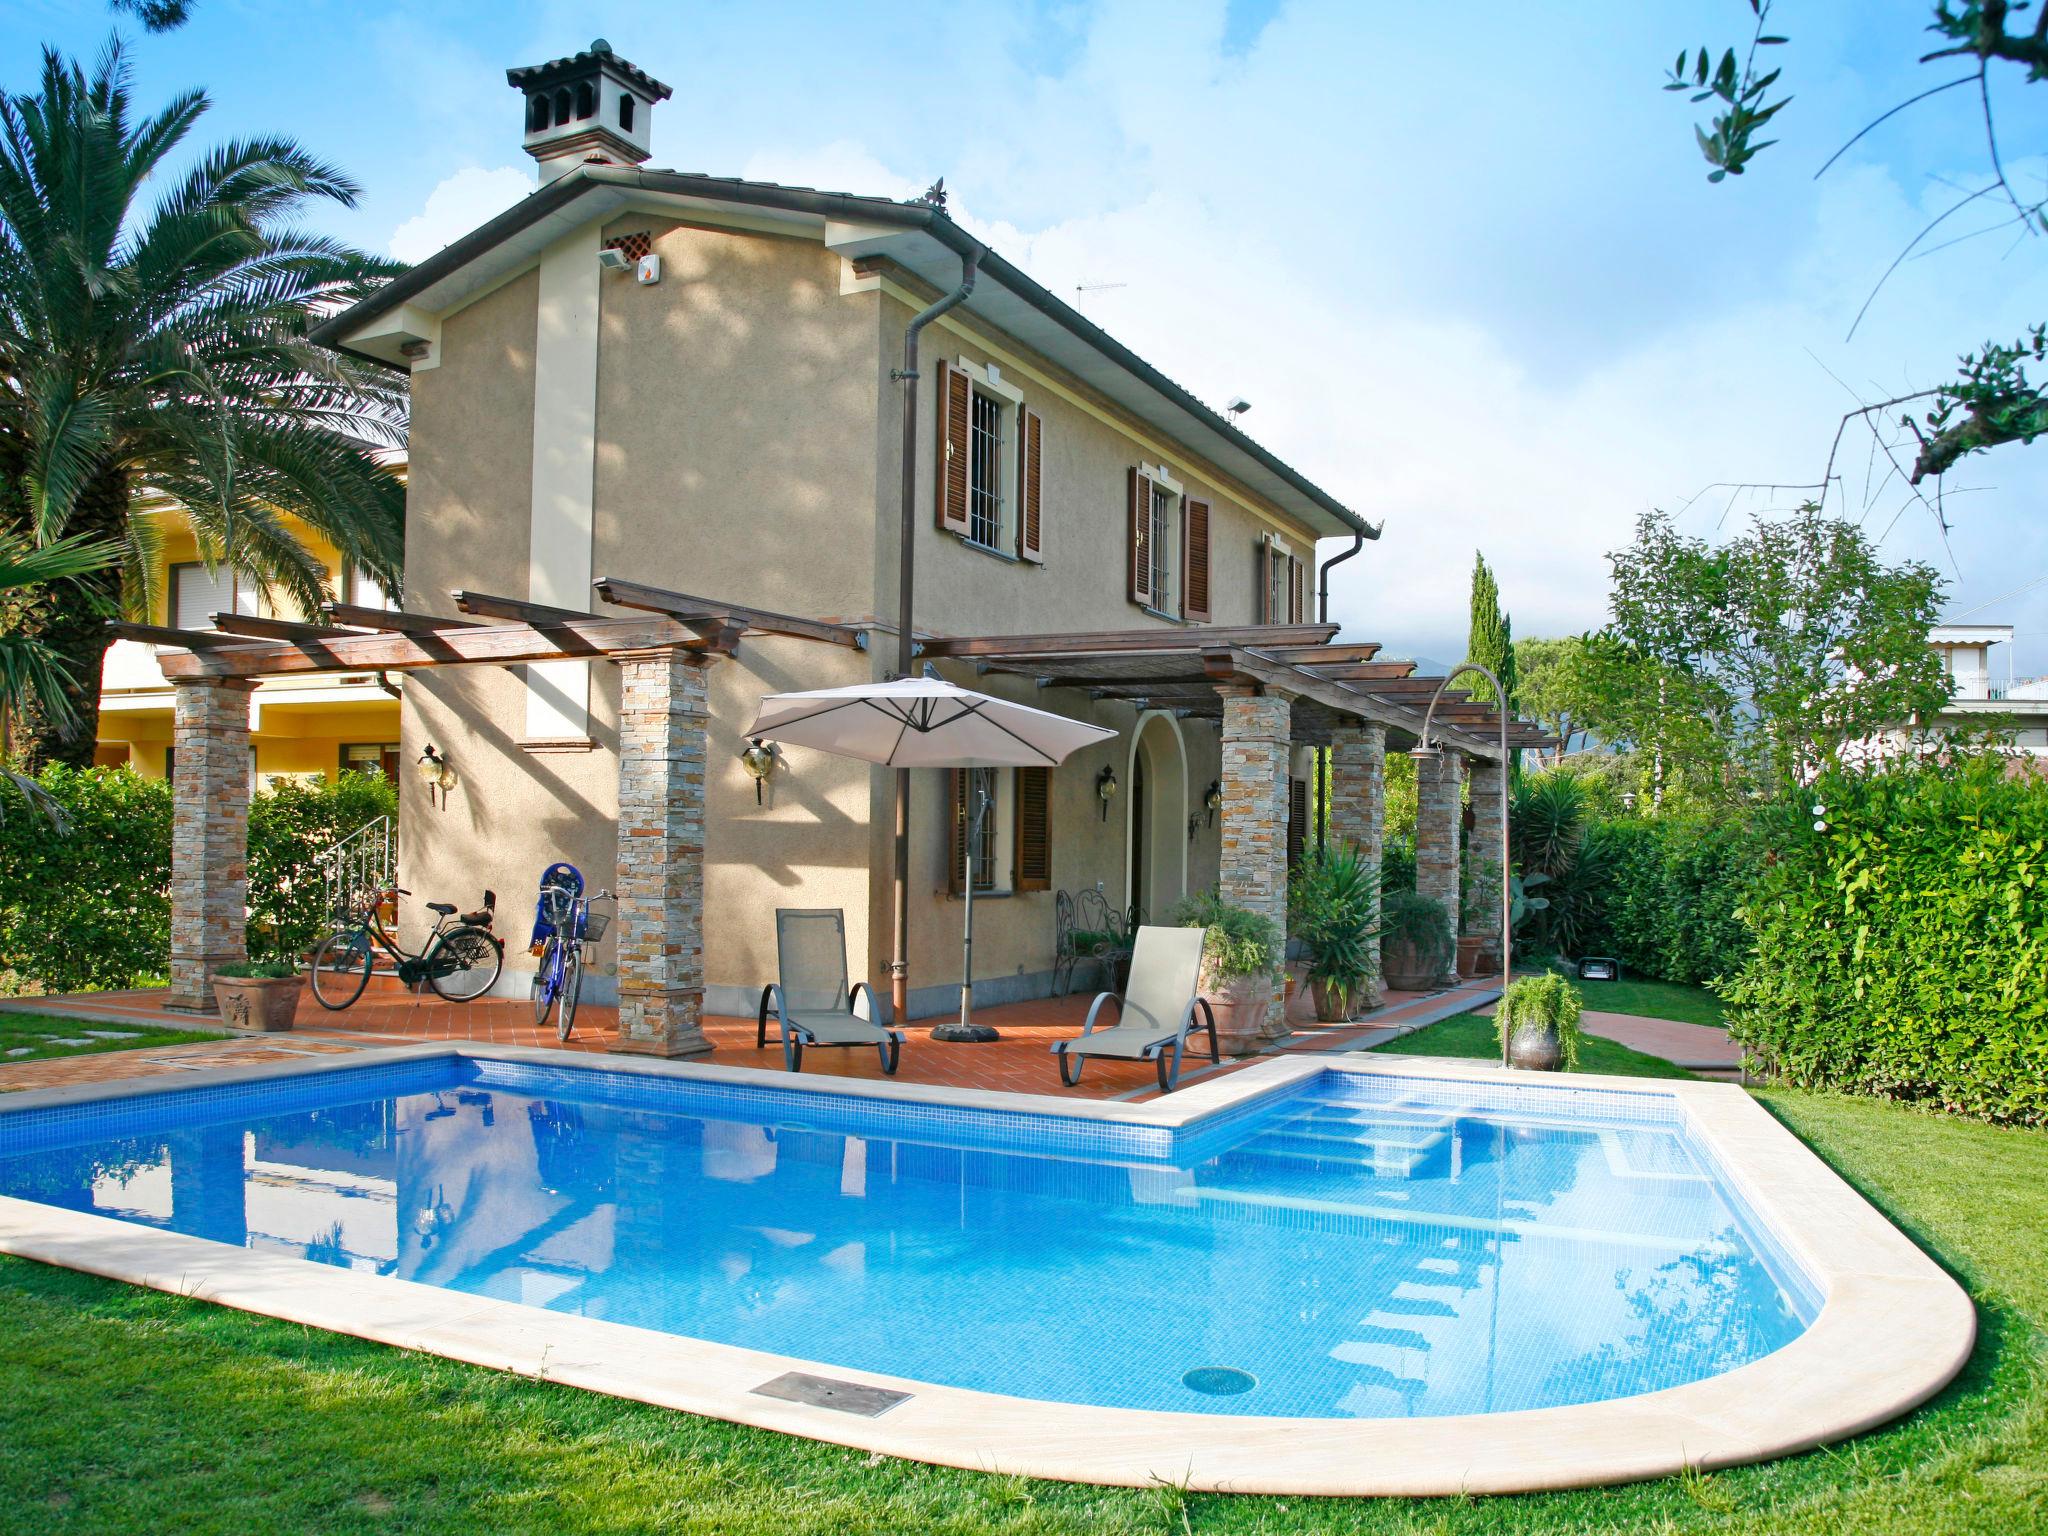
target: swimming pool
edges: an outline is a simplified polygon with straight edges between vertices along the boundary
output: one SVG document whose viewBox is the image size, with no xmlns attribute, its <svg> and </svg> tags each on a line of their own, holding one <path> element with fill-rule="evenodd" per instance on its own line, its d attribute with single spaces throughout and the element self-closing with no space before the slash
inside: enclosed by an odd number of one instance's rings
<svg viewBox="0 0 2048 1536">
<path fill-rule="evenodd" d="M 756 1401 L 789 1412 L 884 1425 L 934 1396 L 1029 1403 L 1042 1431 L 1063 1413 L 1166 1425 L 1510 1423 L 1685 1397 L 1793 1354 L 1825 1312 L 1831 1280 L 1763 1205 L 1682 1091 L 1712 1087 L 1561 1086 L 1485 1069 L 1426 1072 L 1278 1061 L 1153 1105 L 1105 1106 L 771 1078 L 732 1070 L 569 1065 L 555 1052 L 388 1052 L 367 1064 L 0 1112 L 0 1206 L 135 1227 L 162 1241 L 200 1239 L 214 1259 L 285 1260 L 292 1275 L 345 1274 L 353 1296 L 436 1289 L 469 1312 L 538 1330 L 596 1324 L 616 1345 L 658 1337 L 796 1368 L 746 1382 Z M 834 1423 L 826 1435 L 869 1444 L 877 1433 Z"/>
</svg>

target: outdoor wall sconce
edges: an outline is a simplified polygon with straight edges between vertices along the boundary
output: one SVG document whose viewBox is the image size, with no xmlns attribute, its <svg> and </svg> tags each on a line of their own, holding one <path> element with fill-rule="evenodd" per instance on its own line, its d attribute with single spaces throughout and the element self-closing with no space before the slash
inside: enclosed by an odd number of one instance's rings
<svg viewBox="0 0 2048 1536">
<path fill-rule="evenodd" d="M 742 767 L 754 781 L 758 806 L 763 803 L 763 786 L 773 772 L 777 761 L 777 748 L 759 738 L 754 738 L 739 755 Z"/>
<path fill-rule="evenodd" d="M 431 799 L 437 789 L 441 794 L 441 804 L 445 807 L 447 794 L 457 784 L 457 775 L 448 759 L 439 753 L 433 744 L 428 743 L 416 763 L 416 771 L 420 780 L 427 788 Z"/>
<path fill-rule="evenodd" d="M 1213 826 L 1222 803 L 1220 779 L 1212 782 L 1205 792 L 1203 798 L 1203 805 L 1208 826 Z"/>
<path fill-rule="evenodd" d="M 1101 819 L 1106 823 L 1109 804 L 1118 792 L 1118 782 L 1112 766 L 1105 765 L 1095 780 L 1096 790 L 1102 806 Z"/>
</svg>

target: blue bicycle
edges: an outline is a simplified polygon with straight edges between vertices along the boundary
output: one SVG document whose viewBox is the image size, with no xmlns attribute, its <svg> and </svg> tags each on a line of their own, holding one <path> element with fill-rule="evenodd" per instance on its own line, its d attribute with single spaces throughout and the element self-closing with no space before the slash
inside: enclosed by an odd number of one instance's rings
<svg viewBox="0 0 2048 1536">
<path fill-rule="evenodd" d="M 608 927 L 609 915 L 591 910 L 591 901 L 614 899 L 608 890 L 586 895 L 579 870 L 560 862 L 544 872 L 537 907 L 532 949 L 540 960 L 531 987 L 536 1025 L 545 1025 L 559 1002 L 558 1039 L 566 1043 L 572 1036 L 586 960 L 583 946 L 600 940 Z"/>
</svg>

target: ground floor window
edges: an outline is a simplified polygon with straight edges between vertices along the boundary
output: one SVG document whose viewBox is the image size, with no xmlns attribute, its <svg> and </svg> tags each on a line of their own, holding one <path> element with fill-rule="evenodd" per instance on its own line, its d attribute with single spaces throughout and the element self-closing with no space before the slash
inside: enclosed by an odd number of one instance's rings
<svg viewBox="0 0 2048 1536">
<path fill-rule="evenodd" d="M 356 772 L 380 774 L 393 785 L 397 786 L 399 769 L 399 743 L 351 743 L 341 745 L 339 768 L 342 773 Z"/>
</svg>

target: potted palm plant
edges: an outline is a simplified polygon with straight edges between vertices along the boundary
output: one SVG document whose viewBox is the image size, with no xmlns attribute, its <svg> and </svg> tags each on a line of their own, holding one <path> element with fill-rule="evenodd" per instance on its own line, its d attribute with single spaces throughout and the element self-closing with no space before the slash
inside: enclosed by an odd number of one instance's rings
<svg viewBox="0 0 2048 1536">
<path fill-rule="evenodd" d="M 1354 845 L 1342 845 L 1317 852 L 1304 861 L 1289 884 L 1289 930 L 1306 952 L 1305 976 L 1314 998 L 1316 1018 L 1323 1023 L 1344 1021 L 1360 1009 L 1377 1003 L 1379 892 L 1377 872 Z"/>
<path fill-rule="evenodd" d="M 1520 1069 L 1545 1071 L 1576 1070 L 1581 1039 L 1581 998 L 1576 988 L 1554 971 L 1517 979 L 1505 988 L 1494 1014 L 1497 1036 L 1506 1064 Z"/>
<path fill-rule="evenodd" d="M 1456 948 L 1449 915 L 1441 902 L 1415 891 L 1406 890 L 1388 894 L 1381 906 L 1380 941 L 1381 973 L 1388 988 L 1404 991 L 1430 991 L 1441 985 L 1453 960 Z"/>
<path fill-rule="evenodd" d="M 1279 925 L 1265 916 L 1233 904 L 1212 892 L 1184 899 L 1167 915 L 1170 925 L 1205 929 L 1204 956 L 1199 988 L 1215 1017 L 1220 1051 L 1233 1057 L 1252 1053 L 1267 1033 L 1266 1023 L 1285 946 Z"/>
<path fill-rule="evenodd" d="M 256 960 L 227 964 L 215 972 L 212 987 L 223 1023 L 234 1029 L 270 1032 L 291 1030 L 305 979 L 296 966 L 283 960 Z"/>
</svg>

